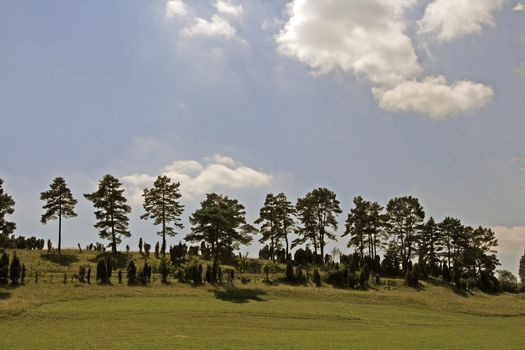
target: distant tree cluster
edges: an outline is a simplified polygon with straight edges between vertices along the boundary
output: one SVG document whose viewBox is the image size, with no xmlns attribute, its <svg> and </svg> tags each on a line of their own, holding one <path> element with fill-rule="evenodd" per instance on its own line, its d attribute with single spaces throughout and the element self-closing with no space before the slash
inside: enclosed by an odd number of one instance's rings
<svg viewBox="0 0 525 350">
<path fill-rule="evenodd" d="M 286 279 L 294 283 L 302 283 L 304 277 L 309 281 L 309 266 L 321 266 L 313 278 L 316 284 L 323 279 L 338 286 L 361 288 L 383 277 L 404 277 L 408 286 L 418 287 L 422 279 L 439 278 L 460 288 L 477 288 L 493 292 L 501 287 L 495 272 L 499 264 L 495 250 L 498 243 L 493 231 L 489 228 L 465 226 L 458 218 L 448 217 L 439 222 L 431 217 L 426 219 L 424 209 L 417 198 L 410 196 L 392 198 L 385 206 L 357 195 L 354 199 L 352 208 L 346 217 L 344 233 L 340 236 L 347 239 L 353 254 L 327 254 L 326 247 L 330 241 L 337 240 L 338 217 L 342 212 L 336 193 L 326 188 L 316 188 L 292 204 L 283 193 L 267 195 L 255 221 L 258 229 L 247 222 L 245 207 L 236 199 L 217 193 L 208 193 L 198 209 L 190 215 L 191 231 L 183 239 L 198 246 L 188 246 L 182 243 L 168 248 L 167 237 L 172 237 L 183 228 L 181 217 L 184 207 L 181 203 L 180 183 L 176 183 L 166 176 L 159 176 L 150 188 L 143 189 L 143 218 L 159 227 L 158 235 L 162 238 L 153 247 L 156 258 L 162 258 L 162 281 L 167 284 L 168 274 L 177 272 L 178 278 L 196 284 L 202 281 L 217 283 L 220 263 L 241 263 L 242 258 L 236 256 L 241 246 L 249 244 L 258 232 L 262 246 L 258 258 L 288 264 Z M 109 241 L 112 253 L 116 253 L 123 238 L 130 237 L 129 224 L 130 207 L 124 194 L 122 183 L 112 175 L 106 175 L 99 181 L 97 191 L 83 195 L 93 203 L 99 237 Z M 56 177 L 48 190 L 39 196 L 44 202 L 41 223 L 58 220 L 58 252 L 61 253 L 62 219 L 76 217 L 75 208 L 77 203 L 63 178 Z M 0 242 L 3 246 L 24 249 L 43 249 L 43 240 L 12 236 L 17 225 L 7 219 L 14 211 L 15 203 L 11 196 L 5 193 L 0 178 Z M 131 264 L 127 269 L 128 283 L 148 281 L 152 268 L 147 264 L 139 270 Z M 97 262 L 97 282 L 109 284 L 112 268 L 110 259 Z M 139 251 L 148 259 L 153 246 L 139 238 Z M 193 262 L 192 257 L 200 256 L 212 261 L 211 265 L 204 266 Z M 105 251 L 102 243 L 87 245 L 86 250 Z M 520 266 L 520 278 L 524 278 L 525 264 L 523 257 Z M 48 250 L 52 251 L 52 242 L 48 239 Z"/>
</svg>

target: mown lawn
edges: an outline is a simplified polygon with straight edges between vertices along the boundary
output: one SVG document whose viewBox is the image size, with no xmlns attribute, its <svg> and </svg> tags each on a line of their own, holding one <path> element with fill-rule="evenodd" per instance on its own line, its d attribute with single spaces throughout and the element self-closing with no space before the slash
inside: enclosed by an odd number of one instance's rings
<svg viewBox="0 0 525 350">
<path fill-rule="evenodd" d="M 476 293 L 467 296 L 459 295 L 446 287 L 428 285 L 421 291 L 404 288 L 400 282 L 388 289 L 384 286 L 368 291 L 351 291 L 334 289 L 329 286 L 316 287 L 268 286 L 261 283 L 252 283 L 231 288 L 193 287 L 176 283 L 165 286 L 156 281 L 149 287 L 105 286 L 73 284 L 62 284 L 59 278 L 48 280 L 45 276 L 37 285 L 29 278 L 27 285 L 16 289 L 0 289 L 0 349 L 52 349 L 63 348 L 86 349 L 98 348 L 111 349 L 141 349 L 154 348 L 197 349 L 366 349 L 378 348 L 401 349 L 409 348 L 476 349 L 523 349 L 525 342 L 525 297 L 518 295 L 506 295 L 493 296 Z M 42 264 L 49 264 L 48 268 L 55 264 L 47 260 Z"/>
</svg>

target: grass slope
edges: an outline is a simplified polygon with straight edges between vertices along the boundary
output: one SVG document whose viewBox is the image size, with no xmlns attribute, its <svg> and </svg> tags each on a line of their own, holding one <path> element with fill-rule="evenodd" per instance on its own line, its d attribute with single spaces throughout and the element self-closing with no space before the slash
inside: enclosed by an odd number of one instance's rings
<svg viewBox="0 0 525 350">
<path fill-rule="evenodd" d="M 165 286 L 156 281 L 149 287 L 106 286 L 63 284 L 61 276 L 65 271 L 77 272 L 78 266 L 94 258 L 94 252 L 79 254 L 69 251 L 67 261 L 40 256 L 39 252 L 18 252 L 21 259 L 31 269 L 37 266 L 42 276 L 38 285 L 29 276 L 26 287 L 0 289 L 0 349 L 48 349 L 64 348 L 85 349 L 96 348 L 117 349 L 171 348 L 190 349 L 310 349 L 435 348 L 458 349 L 470 348 L 487 349 L 491 348 L 522 349 L 525 341 L 525 299 L 519 295 L 506 295 L 493 296 L 475 293 L 467 296 L 458 295 L 447 287 L 427 285 L 422 292 L 405 288 L 399 280 L 391 289 L 383 287 L 364 292 L 334 289 L 328 286 L 321 287 L 267 286 L 261 283 L 253 283 L 231 289 L 217 288 L 209 286 L 196 288 L 176 283 Z M 133 258 L 141 265 L 141 258 L 137 253 Z"/>
</svg>

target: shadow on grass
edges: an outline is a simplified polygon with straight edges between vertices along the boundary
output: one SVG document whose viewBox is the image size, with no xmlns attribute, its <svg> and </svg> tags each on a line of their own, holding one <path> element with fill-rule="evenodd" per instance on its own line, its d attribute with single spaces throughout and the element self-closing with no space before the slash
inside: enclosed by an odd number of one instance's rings
<svg viewBox="0 0 525 350">
<path fill-rule="evenodd" d="M 57 254 L 50 253 L 46 254 L 42 254 L 41 257 L 42 259 L 50 261 L 50 262 L 64 266 L 68 266 L 76 262 L 78 262 L 78 257 L 75 255 L 71 255 L 63 254 L 61 255 Z"/>
<path fill-rule="evenodd" d="M 120 252 L 118 252 L 114 254 L 110 252 L 102 252 L 104 253 L 97 254 L 97 256 L 93 258 L 89 259 L 89 261 L 95 263 L 95 264 L 101 259 L 107 260 L 109 256 L 110 257 L 112 261 L 113 265 L 113 269 L 123 269 L 127 267 L 128 262 L 131 257 L 130 255 Z"/>
<path fill-rule="evenodd" d="M 216 298 L 225 301 L 236 303 L 247 303 L 250 301 L 265 302 L 263 301 L 268 301 L 259 296 L 264 295 L 267 293 L 260 289 L 249 289 L 229 288 L 225 290 L 215 290 L 213 291 Z"/>
<path fill-rule="evenodd" d="M 8 299 L 11 295 L 11 293 L 7 291 L 0 291 L 0 300 L 4 300 Z"/>
</svg>

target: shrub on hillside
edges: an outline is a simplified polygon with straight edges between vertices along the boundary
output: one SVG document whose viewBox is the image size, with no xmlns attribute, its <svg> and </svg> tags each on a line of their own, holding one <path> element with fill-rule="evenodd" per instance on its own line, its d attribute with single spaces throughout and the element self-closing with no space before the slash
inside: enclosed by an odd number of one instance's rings
<svg viewBox="0 0 525 350">
<path fill-rule="evenodd" d="M 109 283 L 109 279 L 106 262 L 105 259 L 99 259 L 97 263 L 96 276 L 96 281 L 101 284 L 107 284 Z"/>
<path fill-rule="evenodd" d="M 313 270 L 313 281 L 317 287 L 320 287 L 322 285 L 321 276 L 317 268 Z"/>
<path fill-rule="evenodd" d="M 19 283 L 21 272 L 21 264 L 19 259 L 16 254 L 15 252 L 10 266 L 9 273 L 10 280 L 12 285 L 18 285 Z"/>
<path fill-rule="evenodd" d="M 8 254 L 4 252 L 0 258 L 0 284 L 6 284 L 8 283 L 9 273 L 9 259 Z"/>
<path fill-rule="evenodd" d="M 135 285 L 137 282 L 137 276 L 136 278 L 137 272 L 136 267 L 133 261 L 134 260 L 130 260 L 127 267 L 127 281 L 128 285 Z"/>
<path fill-rule="evenodd" d="M 168 283 L 168 276 L 169 272 L 168 265 L 165 258 L 160 259 L 159 270 L 161 277 L 161 283 L 166 284 Z"/>
<path fill-rule="evenodd" d="M 294 281 L 294 272 L 293 265 L 291 261 L 288 261 L 286 268 L 285 281 L 289 283 L 293 283 Z"/>
</svg>

